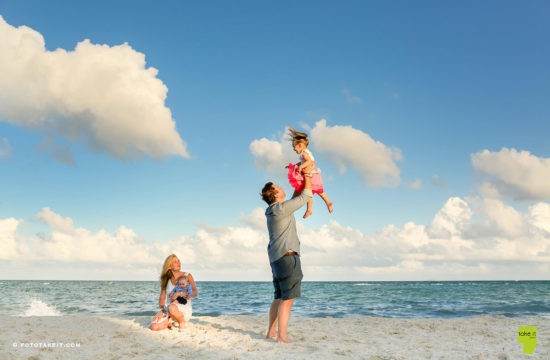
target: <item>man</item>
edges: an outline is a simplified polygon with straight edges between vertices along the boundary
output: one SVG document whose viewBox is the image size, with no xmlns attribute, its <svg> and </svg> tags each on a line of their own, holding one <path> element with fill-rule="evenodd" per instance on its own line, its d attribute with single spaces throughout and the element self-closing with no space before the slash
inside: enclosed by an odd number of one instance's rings
<svg viewBox="0 0 550 360">
<path fill-rule="evenodd" d="M 311 174 L 304 173 L 305 187 L 301 194 L 289 200 L 285 201 L 286 194 L 282 188 L 269 182 L 264 187 L 261 194 L 263 199 L 269 206 L 265 211 L 270 240 L 268 247 L 268 254 L 273 276 L 274 292 L 274 298 L 270 309 L 268 330 L 266 338 L 276 338 L 277 342 L 290 343 L 286 330 L 292 307 L 295 298 L 300 296 L 302 274 L 300 258 L 300 244 L 297 234 L 294 212 L 303 206 L 312 197 L 311 184 Z M 278 322 L 278 331 L 275 330 Z"/>
</svg>

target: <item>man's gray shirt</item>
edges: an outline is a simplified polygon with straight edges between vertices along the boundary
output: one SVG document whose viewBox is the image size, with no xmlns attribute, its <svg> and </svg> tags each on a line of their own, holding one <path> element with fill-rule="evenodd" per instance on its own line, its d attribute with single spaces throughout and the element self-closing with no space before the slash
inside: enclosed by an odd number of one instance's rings
<svg viewBox="0 0 550 360">
<path fill-rule="evenodd" d="M 300 253 L 300 244 L 297 233 L 294 212 L 303 206 L 313 195 L 311 189 L 304 189 L 300 195 L 292 199 L 282 202 L 276 202 L 272 204 L 267 208 L 265 213 L 267 220 L 267 224 L 270 240 L 267 248 L 270 264 L 279 259 L 288 251 L 291 250 Z"/>
</svg>

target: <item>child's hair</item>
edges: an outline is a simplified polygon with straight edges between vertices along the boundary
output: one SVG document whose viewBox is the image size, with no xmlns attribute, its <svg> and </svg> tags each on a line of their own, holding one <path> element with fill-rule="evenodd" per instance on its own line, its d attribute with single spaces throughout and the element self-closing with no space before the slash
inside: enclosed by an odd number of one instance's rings
<svg viewBox="0 0 550 360">
<path fill-rule="evenodd" d="M 294 145 L 298 143 L 304 143 L 307 147 L 309 143 L 308 136 L 306 133 L 299 132 L 294 129 L 295 128 L 289 127 L 288 128 L 288 129 L 290 133 L 290 140 L 292 143 Z"/>
<path fill-rule="evenodd" d="M 189 283 L 188 279 L 186 275 L 181 275 L 183 276 L 179 276 L 176 280 L 176 285 L 180 285 L 180 281 L 183 280 L 185 280 L 188 285 Z"/>
</svg>

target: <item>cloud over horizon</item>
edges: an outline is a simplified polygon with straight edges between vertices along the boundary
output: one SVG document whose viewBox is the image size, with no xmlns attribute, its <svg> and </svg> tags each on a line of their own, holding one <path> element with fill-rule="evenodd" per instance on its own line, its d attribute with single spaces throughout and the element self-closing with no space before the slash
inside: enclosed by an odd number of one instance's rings
<svg viewBox="0 0 550 360">
<path fill-rule="evenodd" d="M 189 158 L 186 146 L 178 133 L 170 110 L 165 104 L 168 88 L 157 76 L 158 70 L 146 66 L 145 55 L 136 51 L 126 43 L 115 46 L 94 44 L 88 39 L 79 42 L 71 52 L 61 48 L 51 51 L 46 50 L 44 37 L 38 32 L 26 26 L 12 27 L 0 15 L 0 69 L 2 73 L 0 80 L 0 120 L 41 133 L 48 137 L 60 137 L 72 143 L 83 141 L 89 149 L 102 152 L 119 159 L 139 159 L 145 157 L 160 158 L 173 155 Z"/>
<path fill-rule="evenodd" d="M 523 213 L 495 199 L 450 197 L 427 225 L 410 222 L 400 226 L 389 224 L 374 233 L 367 234 L 333 220 L 317 229 L 310 228 L 302 222 L 298 223 L 304 270 L 307 280 L 399 280 L 454 279 L 468 277 L 480 279 L 495 279 L 514 275 L 529 279 L 547 277 L 550 273 L 547 264 L 550 260 L 550 204 L 543 202 L 532 205 Z M 31 277 L 47 273 L 47 267 L 78 263 L 79 267 L 90 269 L 111 269 L 111 273 L 131 279 L 137 274 L 146 279 L 155 279 L 165 257 L 174 252 L 182 259 L 185 269 L 201 280 L 270 280 L 270 271 L 266 251 L 268 238 L 263 207 L 238 218 L 240 226 L 212 226 L 201 223 L 194 234 L 181 236 L 164 243 L 142 239 L 132 230 L 123 225 L 111 232 L 103 230 L 93 231 L 75 226 L 73 219 L 58 214 L 46 207 L 34 216 L 46 226 L 47 231 L 26 238 L 18 229 L 24 221 L 11 218 L 0 220 L 0 267 L 6 268 L 10 264 L 43 264 L 39 274 L 28 273 Z M 517 273 L 510 273 L 511 269 L 519 269 Z"/>
</svg>

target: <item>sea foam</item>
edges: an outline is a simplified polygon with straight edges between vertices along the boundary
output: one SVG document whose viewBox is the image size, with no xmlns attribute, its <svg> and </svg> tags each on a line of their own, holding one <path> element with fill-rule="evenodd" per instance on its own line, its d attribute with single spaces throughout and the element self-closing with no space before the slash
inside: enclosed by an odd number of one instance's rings
<svg viewBox="0 0 550 360">
<path fill-rule="evenodd" d="M 54 306 L 49 306 L 45 303 L 39 300 L 33 299 L 29 305 L 29 307 L 22 316 L 24 317 L 37 316 L 63 316 Z"/>
</svg>

